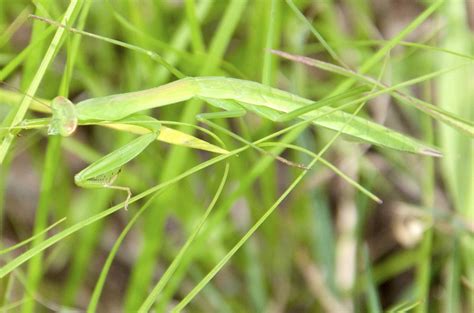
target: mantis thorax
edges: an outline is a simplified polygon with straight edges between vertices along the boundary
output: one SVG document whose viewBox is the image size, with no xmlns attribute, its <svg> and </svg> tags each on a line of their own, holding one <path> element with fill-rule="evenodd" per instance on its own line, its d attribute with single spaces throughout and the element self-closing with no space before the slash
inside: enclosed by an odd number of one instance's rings
<svg viewBox="0 0 474 313">
<path fill-rule="evenodd" d="M 68 136 L 72 134 L 75 130 L 77 126 L 78 122 L 74 104 L 68 99 L 62 96 L 58 96 L 52 100 L 51 105 L 52 115 L 52 119 L 48 129 L 48 135 L 55 135 Z"/>
</svg>

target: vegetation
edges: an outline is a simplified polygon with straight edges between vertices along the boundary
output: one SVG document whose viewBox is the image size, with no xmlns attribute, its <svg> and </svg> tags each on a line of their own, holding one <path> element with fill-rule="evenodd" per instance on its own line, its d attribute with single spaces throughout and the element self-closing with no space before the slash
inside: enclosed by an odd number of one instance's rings
<svg viewBox="0 0 474 313">
<path fill-rule="evenodd" d="M 272 0 L 126 0 L 12 1 L 0 1 L 0 121 L 0 308 L 6 312 L 84 311 L 99 312 L 467 312 L 474 310 L 474 93 L 474 41 L 468 1 Z"/>
</svg>

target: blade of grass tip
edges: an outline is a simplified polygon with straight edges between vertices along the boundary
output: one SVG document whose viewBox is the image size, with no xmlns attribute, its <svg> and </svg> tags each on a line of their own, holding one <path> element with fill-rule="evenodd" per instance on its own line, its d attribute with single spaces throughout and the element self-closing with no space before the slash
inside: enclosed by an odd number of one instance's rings
<svg viewBox="0 0 474 313">
<path fill-rule="evenodd" d="M 193 231 L 186 242 L 182 247 L 168 268 L 142 304 L 138 311 L 144 313 L 149 311 L 163 289 L 170 279 L 173 274 L 181 263 L 181 261 L 188 249 L 189 248 L 207 220 L 217 201 L 220 197 L 227 179 L 228 174 L 229 170 L 229 165 L 230 164 L 226 163 L 224 173 L 222 177 L 221 181 L 215 194 L 212 200 L 198 224 Z"/>
<path fill-rule="evenodd" d="M 115 242 L 107 257 L 106 261 L 102 267 L 101 272 L 95 286 L 87 308 L 87 312 L 90 313 L 97 312 L 97 308 L 102 291 L 105 284 L 106 279 L 112 265 L 112 263 L 123 241 L 136 222 L 143 212 L 149 208 L 153 201 L 157 196 L 163 192 L 162 189 L 151 196 L 147 201 L 137 212 L 127 224 L 118 237 Z"/>
<path fill-rule="evenodd" d="M 415 107 L 428 115 L 472 136 L 474 136 L 474 123 L 463 119 L 460 117 L 441 108 L 437 107 L 432 104 L 409 95 L 397 89 L 390 90 L 390 94 L 401 102 Z M 363 75 L 355 71 L 345 69 L 335 65 L 303 56 L 296 55 L 277 50 L 269 50 L 273 53 L 287 59 L 325 70 L 352 78 L 366 84 L 376 84 L 381 90 L 389 88 L 391 87 L 383 83 L 379 82 L 368 76 Z M 461 69 L 470 64 L 466 63 L 452 69 Z M 305 112 L 305 108 L 300 108 L 301 112 Z M 435 70 L 432 74 L 438 75 Z M 308 111 L 311 108 L 307 108 Z"/>
<path fill-rule="evenodd" d="M 223 154 L 230 153 L 226 149 L 223 141 L 218 135 L 211 131 L 205 128 L 192 124 L 180 122 L 170 121 L 166 121 L 160 120 L 159 122 L 163 125 L 175 125 L 189 127 L 192 129 L 200 131 L 205 134 L 214 139 L 220 146 L 215 145 L 203 140 L 179 131 L 166 127 L 162 126 L 160 135 L 158 136 L 158 140 L 169 143 L 173 144 L 186 146 L 191 148 L 200 149 L 207 151 L 212 152 Z"/>
<path fill-rule="evenodd" d="M 307 167 L 308 168 L 298 175 L 297 177 L 283 193 L 265 213 L 261 217 L 220 261 L 177 305 L 173 308 L 172 313 L 181 312 L 185 307 L 207 284 L 222 268 L 232 257 L 246 242 L 258 229 L 284 200 L 296 187 L 309 171 L 342 133 L 343 129 L 362 108 L 365 103 L 362 103 L 350 117 L 346 123 L 331 139 L 311 162 Z"/>
<path fill-rule="evenodd" d="M 65 32 L 63 28 L 58 28 L 44 57 L 33 79 L 26 92 L 29 95 L 34 96 L 50 63 L 51 63 L 54 57 L 59 50 L 61 45 L 61 40 L 63 37 Z M 22 121 L 31 102 L 30 97 L 24 97 L 9 126 L 14 126 Z M 15 137 L 13 134 L 7 134 L 4 138 L 0 146 L 0 165 L 2 164 Z M 75 0 L 71 0 L 71 1 L 62 20 L 62 24 L 68 24 L 75 11 L 79 9 L 83 1 Z"/>
<path fill-rule="evenodd" d="M 46 249 L 74 233 L 89 225 L 114 213 L 121 209 L 125 206 L 125 201 L 104 211 L 90 217 L 65 229 L 42 242 L 39 245 L 32 248 L 8 262 L 2 267 L 0 269 L 0 278 L 4 277 L 21 265 Z M 222 161 L 230 157 L 238 154 L 248 149 L 248 147 L 243 147 L 232 151 L 228 154 L 224 155 L 220 155 L 209 160 L 201 163 L 186 171 L 170 179 L 131 198 L 128 202 L 129 205 L 159 190 L 166 188 L 171 185 L 197 172 Z"/>
<path fill-rule="evenodd" d="M 397 149 L 414 153 L 438 157 L 442 156 L 441 152 L 434 147 L 422 143 L 414 139 L 385 128 L 386 135 L 378 133 L 375 140 L 372 137 L 372 143 L 382 145 L 380 146 L 397 147 Z M 431 73 L 396 85 L 373 92 L 356 100 L 350 101 L 336 108 L 315 116 L 315 117 L 308 116 L 303 117 L 308 120 L 316 119 L 330 114 L 342 109 L 356 104 L 360 101 L 365 101 L 376 97 L 377 96 L 402 87 L 412 85 L 436 76 L 454 70 L 459 67 L 457 65 L 456 67 Z M 393 146 L 388 146 L 387 143 L 390 138 L 385 136 L 389 134 L 394 137 L 397 138 L 395 142 L 392 142 Z M 371 127 L 374 127 L 376 124 Z"/>
</svg>

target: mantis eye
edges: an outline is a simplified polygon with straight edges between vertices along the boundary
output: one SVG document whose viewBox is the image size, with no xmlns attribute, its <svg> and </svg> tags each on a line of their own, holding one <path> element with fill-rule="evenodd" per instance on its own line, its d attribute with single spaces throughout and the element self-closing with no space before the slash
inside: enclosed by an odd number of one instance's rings
<svg viewBox="0 0 474 313">
<path fill-rule="evenodd" d="M 60 96 L 53 99 L 51 103 L 52 119 L 48 129 L 48 135 L 55 135 L 68 136 L 72 134 L 75 130 L 78 123 L 74 105 L 71 101 L 64 97 Z"/>
</svg>

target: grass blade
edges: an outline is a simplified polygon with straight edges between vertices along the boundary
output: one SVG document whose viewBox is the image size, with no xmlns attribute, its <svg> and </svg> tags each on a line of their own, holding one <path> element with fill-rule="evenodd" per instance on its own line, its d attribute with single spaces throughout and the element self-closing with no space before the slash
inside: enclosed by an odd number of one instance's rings
<svg viewBox="0 0 474 313">
<path fill-rule="evenodd" d="M 34 96 L 49 65 L 60 48 L 62 39 L 66 30 L 58 28 L 52 41 L 41 63 L 39 68 L 26 92 L 29 96 Z M 31 97 L 24 97 L 11 121 L 5 126 L 14 126 L 20 123 L 23 119 L 28 109 L 31 102 Z M 62 19 L 62 24 L 69 24 L 76 11 L 80 8 L 82 1 L 72 0 L 69 5 Z M 0 147 L 0 165 L 2 164 L 9 149 L 14 139 L 14 135 L 8 134 L 4 137 Z"/>
</svg>

